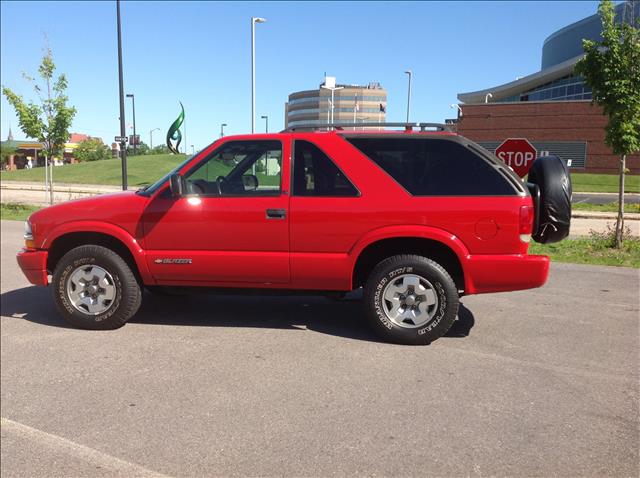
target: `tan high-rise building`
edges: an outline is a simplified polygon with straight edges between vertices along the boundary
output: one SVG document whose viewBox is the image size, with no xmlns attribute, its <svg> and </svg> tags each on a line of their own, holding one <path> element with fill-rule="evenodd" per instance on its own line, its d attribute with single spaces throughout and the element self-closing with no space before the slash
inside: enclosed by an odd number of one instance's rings
<svg viewBox="0 0 640 478">
<path fill-rule="evenodd" d="M 384 122 L 386 118 L 387 93 L 378 83 L 372 82 L 365 86 L 349 84 L 337 84 L 334 77 L 325 77 L 325 81 L 320 85 L 318 89 L 295 92 L 289 95 L 288 101 L 285 105 L 285 127 L 292 127 L 304 124 L 308 124 L 321 126 L 330 122 L 333 113 L 333 123 L 353 123 L 355 128 L 362 128 L 368 123 L 375 123 Z M 333 112 L 331 107 L 332 87 L 334 98 Z"/>
</svg>

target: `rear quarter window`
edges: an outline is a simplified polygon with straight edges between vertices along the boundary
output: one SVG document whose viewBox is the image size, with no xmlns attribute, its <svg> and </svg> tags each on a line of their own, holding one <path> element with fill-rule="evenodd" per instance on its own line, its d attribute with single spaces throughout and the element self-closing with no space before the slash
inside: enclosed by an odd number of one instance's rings
<svg viewBox="0 0 640 478">
<path fill-rule="evenodd" d="M 411 194 L 417 196 L 494 196 L 515 195 L 518 194 L 497 169 L 464 145 L 451 140 L 427 138 L 370 138 L 346 137 L 346 139 L 380 167 Z"/>
</svg>

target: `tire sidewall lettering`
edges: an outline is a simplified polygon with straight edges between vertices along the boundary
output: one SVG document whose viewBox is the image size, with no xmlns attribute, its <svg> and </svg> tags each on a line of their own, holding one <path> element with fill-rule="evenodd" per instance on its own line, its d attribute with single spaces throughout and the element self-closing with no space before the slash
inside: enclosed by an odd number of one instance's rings
<svg viewBox="0 0 640 478">
<path fill-rule="evenodd" d="M 388 273 L 378 282 L 374 295 L 374 307 L 376 315 L 383 326 L 390 330 L 399 328 L 389 319 L 384 311 L 382 293 L 386 285 L 400 275 L 410 273 L 414 273 L 414 267 L 409 266 L 394 269 Z"/>
<path fill-rule="evenodd" d="M 61 274 L 58 282 L 55 286 L 60 303 L 69 314 L 80 316 L 84 319 L 89 319 L 97 323 L 106 320 L 118 311 L 122 297 L 122 293 L 123 289 L 119 274 L 111 266 L 103 264 L 97 264 L 96 258 L 90 257 L 83 257 L 73 261 L 71 264 L 65 267 Z M 113 278 L 116 291 L 114 302 L 105 313 L 95 316 L 88 314 L 84 314 L 74 307 L 70 302 L 67 296 L 66 287 L 69 275 L 79 267 L 87 265 L 98 265 L 109 272 Z"/>
</svg>

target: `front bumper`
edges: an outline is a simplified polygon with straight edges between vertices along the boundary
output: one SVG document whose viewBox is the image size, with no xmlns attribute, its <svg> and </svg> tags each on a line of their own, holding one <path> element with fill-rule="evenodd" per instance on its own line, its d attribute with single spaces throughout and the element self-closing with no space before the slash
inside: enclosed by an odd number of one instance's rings
<svg viewBox="0 0 640 478">
<path fill-rule="evenodd" d="M 48 252 L 43 250 L 24 249 L 17 254 L 17 262 L 29 282 L 35 285 L 48 285 L 47 260 Z"/>
<path fill-rule="evenodd" d="M 545 284 L 548 277 L 549 267 L 549 257 L 540 255 L 515 254 L 513 255 L 472 255 L 468 257 L 465 266 L 465 295 L 474 294 L 520 290 L 540 287 Z"/>
</svg>

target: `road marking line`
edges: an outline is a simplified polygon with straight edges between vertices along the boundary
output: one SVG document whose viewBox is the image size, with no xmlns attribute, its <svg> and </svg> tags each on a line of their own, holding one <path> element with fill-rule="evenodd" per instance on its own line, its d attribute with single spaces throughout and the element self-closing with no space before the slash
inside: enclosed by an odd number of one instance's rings
<svg viewBox="0 0 640 478">
<path fill-rule="evenodd" d="M 74 442 L 62 437 L 1 417 L 0 420 L 0 427 L 3 432 L 12 432 L 25 438 L 31 439 L 39 443 L 57 451 L 64 452 L 75 457 L 83 460 L 92 465 L 97 466 L 111 470 L 119 475 L 126 476 L 166 478 L 168 476 L 145 468 L 139 465 L 125 461 L 92 448 Z"/>
</svg>

